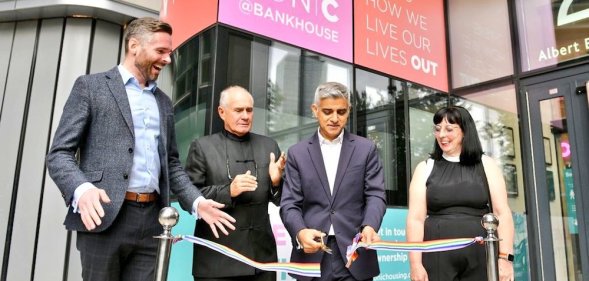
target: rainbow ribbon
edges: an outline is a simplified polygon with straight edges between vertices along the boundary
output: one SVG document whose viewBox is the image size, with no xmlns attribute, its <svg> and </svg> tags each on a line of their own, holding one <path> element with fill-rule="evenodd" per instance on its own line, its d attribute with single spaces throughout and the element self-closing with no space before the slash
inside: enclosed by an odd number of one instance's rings
<svg viewBox="0 0 589 281">
<path fill-rule="evenodd" d="M 251 266 L 260 269 L 260 270 L 285 272 L 302 276 L 315 277 L 319 277 L 321 276 L 319 263 L 280 263 L 276 262 L 264 263 L 254 261 L 231 249 L 223 245 L 204 239 L 189 235 L 182 235 L 182 239 L 192 243 L 204 246 L 227 256 Z"/>
<path fill-rule="evenodd" d="M 347 247 L 346 255 L 347 261 L 346 267 L 350 267 L 352 262 L 358 257 L 357 249 L 361 247 L 376 250 L 399 251 L 438 252 L 446 251 L 464 248 L 475 243 L 482 243 L 483 239 L 482 237 L 468 238 L 443 239 L 418 242 L 404 242 L 382 241 L 374 242 L 370 245 L 360 242 L 361 238 L 361 234 L 359 232 L 354 238 L 351 245 Z"/>
</svg>

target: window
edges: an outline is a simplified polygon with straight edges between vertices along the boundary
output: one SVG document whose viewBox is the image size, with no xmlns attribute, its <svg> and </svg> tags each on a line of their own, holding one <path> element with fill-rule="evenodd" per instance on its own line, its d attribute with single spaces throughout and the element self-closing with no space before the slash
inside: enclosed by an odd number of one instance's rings
<svg viewBox="0 0 589 281">
<path fill-rule="evenodd" d="M 517 20 L 520 35 L 521 65 L 522 71 L 528 71 L 551 66 L 555 66 L 560 63 L 587 56 L 587 34 L 589 34 L 589 15 L 586 1 L 572 1 L 516 0 Z"/>
<path fill-rule="evenodd" d="M 356 87 L 354 93 L 354 99 L 355 121 L 358 134 L 368 138 L 375 142 L 382 162 L 385 179 L 385 187 L 388 205 L 407 206 L 407 193 L 408 183 L 406 175 L 406 156 L 404 104 L 404 90 L 403 83 L 385 76 L 376 74 L 356 68 Z"/>
<path fill-rule="evenodd" d="M 509 22 L 507 0 L 499 1 L 494 0 L 488 1 L 452 0 L 448 2 L 448 19 L 451 57 L 452 69 L 452 81 L 454 89 L 508 76 L 513 74 L 513 63 Z"/>
<path fill-rule="evenodd" d="M 181 161 L 185 161 L 188 149 L 192 140 L 198 137 L 205 135 L 210 118 L 210 113 L 206 110 L 211 106 L 212 88 L 211 82 L 212 72 L 212 64 L 213 40 L 214 33 L 210 30 L 188 41 L 173 53 L 174 66 L 174 86 L 172 95 L 172 99 L 174 104 L 175 126 L 177 145 Z"/>
</svg>

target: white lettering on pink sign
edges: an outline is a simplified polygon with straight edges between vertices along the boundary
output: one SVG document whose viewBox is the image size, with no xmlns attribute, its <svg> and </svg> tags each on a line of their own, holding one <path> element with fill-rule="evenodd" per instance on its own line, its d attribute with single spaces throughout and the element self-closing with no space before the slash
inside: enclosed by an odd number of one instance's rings
<svg viewBox="0 0 589 281">
<path fill-rule="evenodd" d="M 352 0 L 346 0 L 224 0 L 220 0 L 219 21 L 228 24 L 250 31 L 305 48 L 348 61 L 352 61 Z"/>
</svg>

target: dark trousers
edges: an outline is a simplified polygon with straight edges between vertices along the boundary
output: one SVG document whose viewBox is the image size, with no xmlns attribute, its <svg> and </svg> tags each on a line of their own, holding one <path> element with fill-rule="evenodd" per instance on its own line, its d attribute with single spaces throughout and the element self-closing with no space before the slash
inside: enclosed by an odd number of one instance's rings
<svg viewBox="0 0 589 281">
<path fill-rule="evenodd" d="M 314 281 L 361 281 L 354 278 L 346 267 L 344 262 L 345 256 L 342 256 L 337 245 L 336 238 L 333 236 L 328 236 L 327 245 L 332 251 L 331 255 L 326 253 L 324 254 L 320 264 L 321 272 L 321 277 L 311 279 Z M 369 281 L 373 280 L 372 277 L 371 279 L 361 280 L 364 281 Z"/>
<path fill-rule="evenodd" d="M 237 277 L 215 278 L 200 278 L 194 277 L 194 281 L 274 281 L 276 280 L 277 272 L 261 271 L 256 270 L 256 275 L 243 276 Z"/>
<path fill-rule="evenodd" d="M 162 233 L 162 227 L 157 220 L 160 208 L 157 203 L 138 203 L 125 201 L 122 206 L 118 216 L 110 227 L 101 233 L 77 232 L 77 247 L 80 252 L 82 267 L 82 276 L 84 281 L 138 281 L 153 280 L 158 242 L 154 237 Z"/>
<path fill-rule="evenodd" d="M 428 274 L 429 281 L 440 281 L 451 280 L 472 281 L 487 280 L 486 261 L 486 255 L 485 246 L 476 244 L 465 248 L 451 251 L 424 253 L 422 255 L 422 262 Z M 449 238 L 485 236 L 485 232 L 480 223 L 480 217 L 460 214 L 454 214 L 452 215 L 437 216 L 432 215 L 427 218 L 424 228 L 424 240 L 431 240 Z"/>
</svg>

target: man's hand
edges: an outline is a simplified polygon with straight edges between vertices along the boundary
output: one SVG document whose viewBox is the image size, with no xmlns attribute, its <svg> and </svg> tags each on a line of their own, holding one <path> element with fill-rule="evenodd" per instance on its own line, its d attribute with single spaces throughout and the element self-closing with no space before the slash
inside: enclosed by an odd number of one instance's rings
<svg viewBox="0 0 589 281">
<path fill-rule="evenodd" d="M 298 242 L 302 246 L 305 253 L 315 253 L 320 250 L 323 244 L 319 241 L 327 235 L 320 231 L 313 229 L 301 229 L 297 235 Z"/>
<path fill-rule="evenodd" d="M 80 213 L 81 218 L 87 230 L 91 231 L 101 224 L 101 219 L 105 214 L 104 210 L 102 207 L 101 202 L 106 203 L 111 203 L 110 199 L 106 193 L 103 189 L 95 188 L 90 188 L 82 194 L 78 202 L 78 213 Z"/>
<path fill-rule="evenodd" d="M 270 154 L 269 173 L 271 180 L 273 186 L 278 186 L 282 177 L 282 174 L 286 164 L 286 156 L 284 152 L 282 152 L 279 158 L 275 160 L 275 154 L 271 152 Z"/>
<path fill-rule="evenodd" d="M 380 237 L 374 229 L 370 226 L 366 225 L 367 226 L 364 226 L 361 234 L 362 236 L 361 241 L 369 245 L 373 242 L 377 242 L 380 241 Z"/>
<path fill-rule="evenodd" d="M 257 187 L 257 179 L 255 176 L 251 175 L 251 171 L 248 170 L 245 174 L 236 175 L 230 185 L 230 197 L 238 197 L 241 193 L 255 191 Z"/>
<path fill-rule="evenodd" d="M 209 225 L 215 237 L 219 238 L 217 227 L 226 235 L 230 233 L 224 228 L 227 227 L 232 230 L 235 230 L 235 226 L 233 224 L 236 220 L 228 214 L 219 209 L 225 205 L 210 199 L 206 199 L 199 202 L 197 211 L 199 216 Z"/>
</svg>

